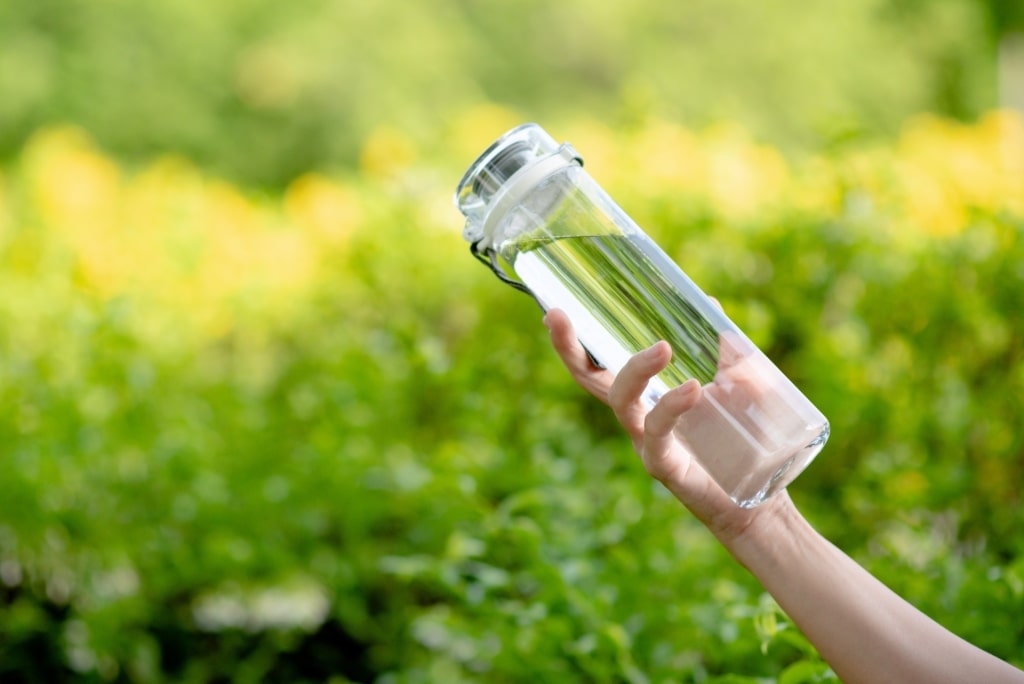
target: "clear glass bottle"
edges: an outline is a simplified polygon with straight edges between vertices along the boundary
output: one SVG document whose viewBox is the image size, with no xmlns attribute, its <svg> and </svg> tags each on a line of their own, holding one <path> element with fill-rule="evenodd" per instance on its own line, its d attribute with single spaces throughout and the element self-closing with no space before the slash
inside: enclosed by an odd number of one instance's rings
<svg viewBox="0 0 1024 684">
<path fill-rule="evenodd" d="M 583 169 L 581 160 L 569 143 L 559 145 L 537 124 L 525 124 L 506 133 L 473 163 L 456 189 L 455 204 L 466 217 L 464 235 L 476 256 L 489 265 L 501 279 L 533 295 L 544 309 L 560 308 L 568 314 L 580 340 L 594 360 L 616 374 L 632 355 L 663 339 L 673 347 L 673 361 L 648 386 L 644 399 L 651 406 L 670 388 L 697 377 L 703 388 L 700 404 L 682 416 L 674 431 L 677 439 L 740 507 L 754 507 L 789 484 L 815 457 L 830 435 L 827 419 L 649 237 L 615 203 Z"/>
</svg>

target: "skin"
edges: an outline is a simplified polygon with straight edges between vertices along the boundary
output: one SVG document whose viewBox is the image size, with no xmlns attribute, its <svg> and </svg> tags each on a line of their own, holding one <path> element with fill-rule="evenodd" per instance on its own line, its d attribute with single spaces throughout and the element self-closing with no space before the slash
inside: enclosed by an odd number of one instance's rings
<svg viewBox="0 0 1024 684">
<path fill-rule="evenodd" d="M 648 473 L 663 484 L 722 543 L 732 556 L 754 575 L 813 644 L 843 682 L 848 684 L 951 683 L 1024 684 L 1024 673 L 958 637 L 902 599 L 813 529 L 784 490 L 754 509 L 739 508 L 673 438 L 672 429 L 681 416 L 696 405 L 703 391 L 698 380 L 691 380 L 667 392 L 649 412 L 640 399 L 650 379 L 667 366 L 673 352 L 666 342 L 659 342 L 634 356 L 617 376 L 593 364 L 578 341 L 566 314 L 552 309 L 544 318 L 553 346 L 577 384 L 608 405 L 629 435 Z"/>
</svg>

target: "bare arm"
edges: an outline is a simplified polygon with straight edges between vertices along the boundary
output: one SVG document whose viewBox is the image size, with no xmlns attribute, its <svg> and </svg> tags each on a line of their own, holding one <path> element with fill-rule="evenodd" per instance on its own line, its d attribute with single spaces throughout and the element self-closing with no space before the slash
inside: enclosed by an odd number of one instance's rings
<svg viewBox="0 0 1024 684">
<path fill-rule="evenodd" d="M 617 377 L 593 365 L 578 342 L 565 314 L 552 310 L 545 318 L 555 349 L 578 383 L 610 406 L 629 434 L 647 470 L 676 496 L 764 586 L 846 684 L 977 682 L 1024 684 L 1023 672 L 959 638 L 894 593 L 811 527 L 784 491 L 755 509 L 740 509 L 680 447 L 671 433 L 677 419 L 697 403 L 702 389 L 695 379 L 665 394 L 649 413 L 639 399 L 648 381 L 668 364 L 672 350 L 662 342 L 633 357 Z"/>
</svg>

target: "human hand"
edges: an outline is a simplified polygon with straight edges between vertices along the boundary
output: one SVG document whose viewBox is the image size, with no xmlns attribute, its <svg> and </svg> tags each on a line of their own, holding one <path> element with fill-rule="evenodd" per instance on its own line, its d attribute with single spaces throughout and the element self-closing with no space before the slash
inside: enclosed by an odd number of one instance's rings
<svg viewBox="0 0 1024 684">
<path fill-rule="evenodd" d="M 788 502 L 788 497 L 783 491 L 758 508 L 746 509 L 738 507 L 701 466 L 673 433 L 676 423 L 688 412 L 698 406 L 705 390 L 695 378 L 690 380 L 664 394 L 650 411 L 641 399 L 650 380 L 667 366 L 672 356 L 672 350 L 666 342 L 660 342 L 632 357 L 617 375 L 608 370 L 595 366 L 578 340 L 565 312 L 555 309 L 548 312 L 543 321 L 550 331 L 553 346 L 577 383 L 591 394 L 611 407 L 616 417 L 627 432 L 648 473 L 663 484 L 723 542 L 728 542 L 743 534 L 756 518 Z"/>
<path fill-rule="evenodd" d="M 892 592 L 821 535 L 799 513 L 784 489 L 751 510 L 736 505 L 674 436 L 675 424 L 684 417 L 701 422 L 701 395 L 716 392 L 741 397 L 763 391 L 764 384 L 758 358 L 722 353 L 714 382 L 702 388 L 697 380 L 690 380 L 666 392 L 649 411 L 641 399 L 649 381 L 669 364 L 673 350 L 663 341 L 633 356 L 617 375 L 594 365 L 577 339 L 567 315 L 554 309 L 544 317 L 555 349 L 578 384 L 610 406 L 630 436 L 648 472 L 664 484 L 762 584 L 844 682 L 948 682 L 979 681 L 1024 684 L 1024 673 L 957 637 Z"/>
</svg>

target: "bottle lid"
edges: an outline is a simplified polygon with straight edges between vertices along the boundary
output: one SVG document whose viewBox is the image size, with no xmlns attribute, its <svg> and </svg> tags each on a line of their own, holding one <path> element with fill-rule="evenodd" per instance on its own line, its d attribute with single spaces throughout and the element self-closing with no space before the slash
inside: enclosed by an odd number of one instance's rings
<svg viewBox="0 0 1024 684">
<path fill-rule="evenodd" d="M 464 238 L 474 244 L 489 239 L 489 217 L 499 205 L 507 204 L 507 195 L 514 186 L 524 187 L 522 181 L 528 176 L 532 179 L 541 174 L 546 175 L 566 165 L 570 161 L 583 162 L 568 143 L 560 145 L 537 124 L 527 123 L 510 130 L 487 148 L 468 169 L 459 183 L 455 193 L 455 205 L 466 218 Z"/>
</svg>

